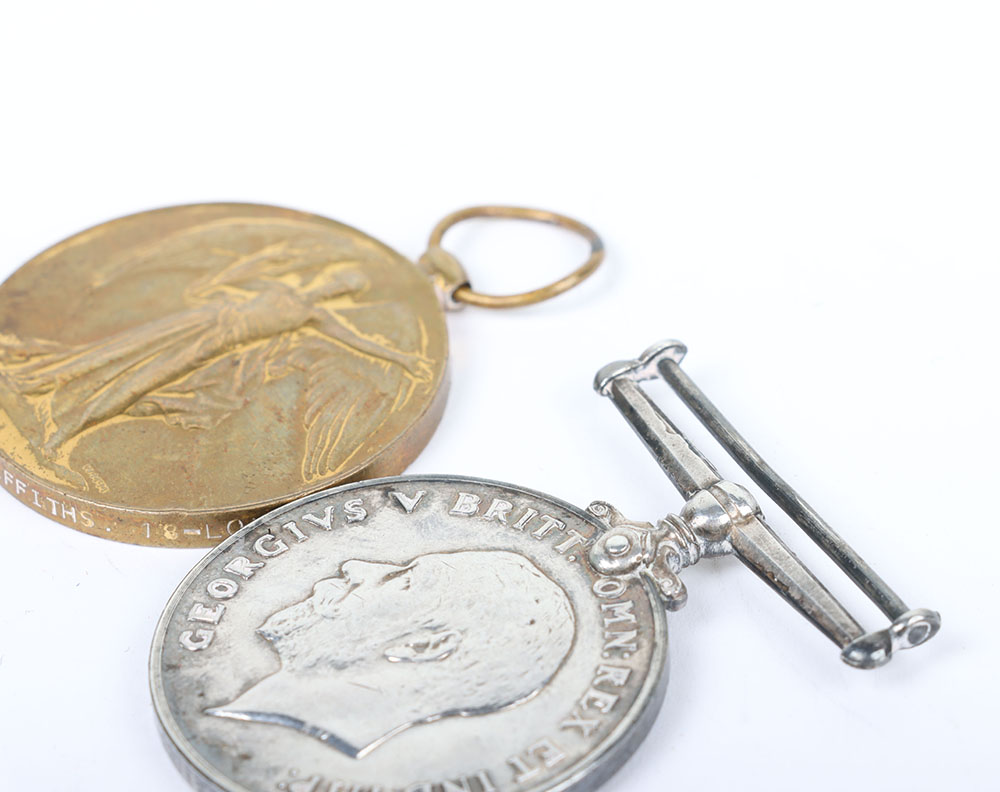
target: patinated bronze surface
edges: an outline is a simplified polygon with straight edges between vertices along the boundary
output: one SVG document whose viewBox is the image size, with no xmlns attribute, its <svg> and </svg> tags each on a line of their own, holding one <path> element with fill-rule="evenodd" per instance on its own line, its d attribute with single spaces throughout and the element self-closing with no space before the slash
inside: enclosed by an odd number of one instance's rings
<svg viewBox="0 0 1000 792">
<path fill-rule="evenodd" d="M 77 234 L 32 259 L 0 286 L 0 471 L 4 488 L 48 517 L 85 532 L 123 541 L 162 546 L 207 546 L 239 529 L 243 522 L 287 501 L 340 482 L 401 472 L 422 448 L 440 418 L 447 388 L 447 342 L 443 311 L 427 277 L 402 256 L 359 231 L 325 218 L 287 209 L 245 204 L 213 204 L 175 207 L 124 217 Z"/>
</svg>

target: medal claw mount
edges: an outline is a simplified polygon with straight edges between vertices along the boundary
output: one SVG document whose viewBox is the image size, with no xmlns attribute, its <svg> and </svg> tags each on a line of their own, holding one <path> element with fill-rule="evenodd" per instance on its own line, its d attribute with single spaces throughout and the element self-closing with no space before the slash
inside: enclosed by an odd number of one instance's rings
<svg viewBox="0 0 1000 792">
<path fill-rule="evenodd" d="M 601 369 L 595 379 L 595 390 L 610 398 L 687 501 L 679 513 L 660 520 L 656 526 L 629 520 L 607 502 L 595 501 L 587 509 L 608 527 L 590 550 L 589 562 L 596 571 L 607 576 L 647 576 L 655 583 L 665 607 L 674 611 L 684 606 L 688 594 L 678 572 L 705 557 L 736 556 L 841 648 L 841 658 L 854 668 L 871 669 L 888 663 L 895 651 L 924 644 L 940 630 L 940 614 L 929 609 L 910 609 L 841 537 L 768 465 L 680 369 L 687 347 L 674 340 L 652 346 L 636 360 L 615 362 Z M 667 382 L 739 464 L 892 620 L 889 627 L 868 633 L 768 526 L 753 495 L 742 486 L 722 479 L 715 468 L 682 434 L 637 384 L 659 376 Z"/>
</svg>

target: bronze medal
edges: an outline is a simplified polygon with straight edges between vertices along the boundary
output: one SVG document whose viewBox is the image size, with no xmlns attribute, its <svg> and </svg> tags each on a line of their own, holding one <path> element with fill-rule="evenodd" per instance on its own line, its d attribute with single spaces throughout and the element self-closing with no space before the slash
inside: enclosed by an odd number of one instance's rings
<svg viewBox="0 0 1000 792">
<path fill-rule="evenodd" d="M 205 204 L 167 208 L 128 216 L 88 229 L 46 250 L 19 269 L 0 288 L 0 474 L 5 489 L 49 518 L 90 534 L 144 545 L 186 547 L 213 545 L 264 512 L 302 496 L 344 482 L 399 473 L 418 455 L 441 418 L 448 384 L 445 308 L 468 302 L 498 308 L 541 300 L 567 289 L 590 274 L 603 258 L 600 240 L 588 227 L 553 213 L 501 207 L 478 207 L 448 216 L 435 230 L 419 267 L 375 239 L 333 220 L 293 210 L 249 204 Z M 551 286 L 521 295 L 494 297 L 472 291 L 459 263 L 439 246 L 442 235 L 455 222 L 475 216 L 514 217 L 563 225 L 588 237 L 593 253 L 580 269 Z"/>
</svg>

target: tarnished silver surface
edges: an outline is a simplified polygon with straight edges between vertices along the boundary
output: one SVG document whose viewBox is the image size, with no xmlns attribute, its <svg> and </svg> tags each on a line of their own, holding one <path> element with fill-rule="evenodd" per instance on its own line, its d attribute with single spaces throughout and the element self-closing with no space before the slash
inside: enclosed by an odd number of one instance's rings
<svg viewBox="0 0 1000 792">
<path fill-rule="evenodd" d="M 166 743 L 183 775 L 199 790 L 274 792 L 481 792 L 592 789 L 615 771 L 643 738 L 659 708 L 665 685 L 666 630 L 657 590 L 648 575 L 597 572 L 588 551 L 608 528 L 592 515 L 545 495 L 496 482 L 445 476 L 420 476 L 378 480 L 345 486 L 302 499 L 262 517 L 216 548 L 186 577 L 169 602 L 156 631 L 151 654 L 151 689 Z"/>
</svg>

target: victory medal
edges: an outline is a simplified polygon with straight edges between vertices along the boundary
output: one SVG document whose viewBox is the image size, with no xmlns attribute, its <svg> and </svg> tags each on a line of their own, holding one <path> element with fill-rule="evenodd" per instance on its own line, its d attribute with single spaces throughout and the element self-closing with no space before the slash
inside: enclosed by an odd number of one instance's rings
<svg viewBox="0 0 1000 792">
<path fill-rule="evenodd" d="M 445 309 L 470 304 L 505 308 L 543 300 L 571 287 L 597 269 L 604 251 L 594 231 L 560 214 L 508 207 L 476 207 L 448 216 L 436 228 L 418 266 L 362 232 L 324 217 L 287 209 L 247 204 L 205 204 L 167 208 L 124 217 L 86 230 L 37 255 L 0 286 L 0 481 L 6 490 L 44 515 L 81 531 L 126 542 L 172 547 L 213 545 L 268 509 L 337 483 L 401 472 L 423 448 L 441 417 L 448 385 Z M 591 244 L 591 256 L 579 269 L 552 285 L 525 294 L 497 297 L 472 291 L 460 264 L 439 245 L 452 224 L 471 217 L 519 218 L 560 225 L 583 235 Z"/>
</svg>

